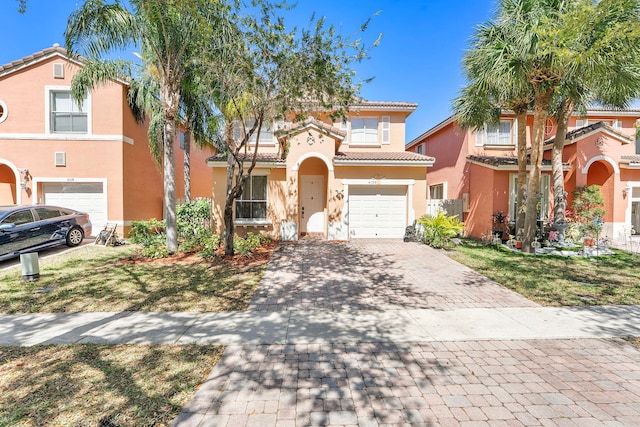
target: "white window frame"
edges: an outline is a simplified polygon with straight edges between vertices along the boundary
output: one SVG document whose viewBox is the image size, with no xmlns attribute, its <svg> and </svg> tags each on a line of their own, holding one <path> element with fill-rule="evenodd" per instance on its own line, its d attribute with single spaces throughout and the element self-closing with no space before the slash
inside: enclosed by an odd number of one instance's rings
<svg viewBox="0 0 640 427">
<path fill-rule="evenodd" d="M 381 146 L 380 139 L 380 125 L 381 121 L 379 117 L 366 116 L 364 117 L 359 117 L 351 118 L 351 130 L 350 145 L 357 146 Z M 377 121 L 375 126 L 366 127 L 367 122 L 373 120 Z M 354 121 L 357 123 L 362 121 L 362 128 L 354 128 Z M 356 141 L 356 136 L 358 136 L 363 134 L 363 141 Z M 375 138 L 373 137 L 374 133 L 375 128 Z"/>
<path fill-rule="evenodd" d="M 248 185 L 249 191 L 253 183 L 253 179 L 259 177 L 265 178 L 265 196 L 266 196 L 264 200 L 243 199 L 241 194 L 239 198 L 234 201 L 234 222 L 239 225 L 248 224 L 263 224 L 269 222 L 268 214 L 269 186 L 269 182 L 268 173 L 262 173 L 258 172 L 256 173 L 252 173 L 245 184 L 245 188 L 246 190 Z M 260 203 L 264 202 L 265 206 L 265 218 L 238 218 L 237 215 L 238 212 L 236 207 L 238 202 L 251 202 Z"/>
<path fill-rule="evenodd" d="M 422 155 L 424 154 L 424 143 L 417 144 L 415 152 Z"/>
<path fill-rule="evenodd" d="M 71 86 L 52 86 L 47 85 L 45 88 L 44 100 L 45 104 L 45 134 L 50 135 L 92 135 L 92 96 L 91 92 L 88 92 L 86 97 L 85 104 L 87 119 L 87 128 L 86 132 L 54 132 L 52 128 L 51 117 L 51 105 L 52 101 L 51 97 L 53 92 L 71 92 Z"/>
<path fill-rule="evenodd" d="M 475 145 L 479 147 L 485 146 L 488 147 L 494 147 L 498 148 L 503 147 L 514 147 L 517 143 L 517 134 L 515 131 L 515 121 L 512 119 L 501 119 L 499 124 L 497 126 L 498 138 L 498 142 L 489 143 L 489 125 L 485 124 L 483 128 L 475 132 Z M 508 143 L 503 143 L 499 142 L 501 139 L 501 132 L 500 134 L 501 125 L 508 122 L 509 126 L 509 134 Z M 492 127 L 495 125 L 491 125 Z"/>
<path fill-rule="evenodd" d="M 8 108 L 6 104 L 3 100 L 0 100 L 0 123 L 4 122 L 7 119 L 8 115 Z"/>
<path fill-rule="evenodd" d="M 622 121 L 618 119 L 613 119 L 611 124 L 612 128 L 619 132 L 622 131 L 623 125 L 622 126 Z"/>
<path fill-rule="evenodd" d="M 339 127 L 341 131 L 345 132 L 345 136 L 343 142 L 348 145 L 349 143 L 349 120 L 345 118 L 346 119 L 340 120 Z"/>
<path fill-rule="evenodd" d="M 275 122 L 263 122 L 260 132 L 260 137 L 259 146 L 275 146 L 276 144 L 275 132 L 278 124 Z M 240 141 L 242 138 L 242 128 L 239 122 L 234 123 L 233 136 L 236 141 Z M 255 146 L 258 132 L 257 128 L 247 141 L 247 146 Z M 256 121 L 252 119 L 250 119 L 245 122 L 245 127 L 248 132 Z M 271 135 L 270 139 L 268 135 Z"/>
<path fill-rule="evenodd" d="M 589 124 L 589 120 L 587 119 L 576 119 L 575 126 L 576 130 L 577 129 L 588 126 Z"/>
<path fill-rule="evenodd" d="M 447 183 L 439 183 L 437 184 L 433 184 L 428 186 L 429 194 L 429 199 L 434 200 L 446 200 L 447 198 Z M 442 197 L 440 198 L 433 198 L 432 195 L 432 189 L 437 187 L 441 187 Z"/>
<path fill-rule="evenodd" d="M 548 221 L 550 217 L 550 175 L 545 173 L 546 174 L 541 174 L 540 192 L 543 196 L 542 203 L 538 220 Z M 517 193 L 517 181 L 518 173 L 513 173 L 509 175 L 509 217 L 514 221 L 517 215 L 516 209 Z M 527 184 L 529 177 L 527 173 Z"/>
</svg>

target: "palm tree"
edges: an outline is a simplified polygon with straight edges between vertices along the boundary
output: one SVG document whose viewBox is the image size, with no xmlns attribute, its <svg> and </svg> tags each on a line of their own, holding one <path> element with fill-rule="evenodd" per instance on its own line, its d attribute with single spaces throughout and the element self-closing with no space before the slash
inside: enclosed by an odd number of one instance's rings
<svg viewBox="0 0 640 427">
<path fill-rule="evenodd" d="M 504 109 L 515 112 L 517 127 L 518 184 L 516 206 L 522 207 L 526 188 L 526 165 L 527 161 L 526 144 L 526 121 L 528 109 L 531 102 L 531 88 L 526 79 L 525 71 L 519 51 L 522 47 L 518 43 L 522 40 L 512 33 L 513 27 L 504 22 L 497 21 L 479 26 L 472 39 L 471 48 L 463 58 L 464 69 L 469 83 L 454 101 L 454 109 L 459 125 L 463 128 L 481 129 L 486 124 L 498 124 Z M 524 224 L 524 210 L 518 209 L 516 216 L 516 233 L 521 235 Z"/>
<path fill-rule="evenodd" d="M 534 116 L 531 143 L 531 163 L 525 208 L 523 250 L 531 252 L 537 225 L 537 201 L 539 195 L 545 124 L 552 102 L 560 88 L 573 87 L 567 94 L 579 93 L 581 87 L 590 88 L 594 81 L 603 76 L 628 81 L 637 69 L 639 60 L 633 54 L 637 49 L 639 32 L 636 24 L 638 9 L 637 0 L 604 0 L 597 2 L 590 0 L 501 0 L 494 20 L 484 32 L 498 37 L 478 38 L 479 44 L 473 48 L 487 63 L 483 65 L 479 59 L 480 69 L 469 68 L 473 77 L 484 77 L 482 70 L 489 70 L 491 76 L 502 76 L 504 85 L 510 86 L 512 78 L 524 87 L 529 86 Z M 629 46 L 632 53 L 622 53 L 629 71 L 622 76 L 613 74 L 612 70 L 620 70 L 624 63 L 620 58 L 612 59 L 619 51 L 616 44 L 624 40 L 623 46 Z M 620 92 L 613 90 L 614 84 L 600 81 L 601 93 L 620 98 Z M 496 85 L 496 80 L 490 79 L 492 85 Z M 498 54 L 491 56 L 493 49 Z M 508 93 L 505 99 L 512 98 Z"/>
<path fill-rule="evenodd" d="M 553 46 L 554 56 L 559 58 L 560 63 L 570 64 L 563 73 L 555 99 L 554 117 L 557 124 L 552 150 L 552 171 L 554 198 L 554 223 L 560 223 L 565 221 L 566 202 L 562 164 L 562 155 L 569 118 L 576 109 L 584 110 L 589 103 L 595 102 L 617 108 L 625 108 L 640 92 L 640 50 L 638 46 L 638 37 L 640 33 L 640 3 L 636 0 L 624 0 L 614 2 L 608 1 L 579 3 L 579 7 L 564 11 L 559 20 L 564 25 L 551 27 L 543 27 L 540 32 L 540 42 L 542 46 Z M 560 49 L 556 48 L 557 40 L 562 37 L 563 41 Z"/>
<path fill-rule="evenodd" d="M 156 0 L 130 0 L 131 11 L 117 0 L 110 4 L 100 0 L 86 0 L 82 6 L 70 16 L 65 34 L 67 48 L 72 53 L 79 51 L 89 58 L 88 64 L 80 70 L 72 85 L 74 96 L 79 99 L 93 87 L 123 75 L 130 75 L 133 64 L 127 61 L 104 59 L 107 54 L 119 50 L 127 49 L 134 45 L 140 45 L 145 69 L 152 69 L 155 74 L 159 104 L 159 114 L 153 117 L 149 130 L 151 141 L 161 134 L 164 178 L 164 203 L 167 235 L 166 244 L 170 253 L 177 251 L 176 201 L 174 145 L 182 98 L 183 83 L 189 74 L 194 72 L 194 65 L 200 56 L 197 47 L 204 28 L 215 28 L 218 23 L 227 22 L 220 3 L 203 0 L 184 1 Z M 158 126 L 162 126 L 162 133 L 158 133 Z"/>
</svg>

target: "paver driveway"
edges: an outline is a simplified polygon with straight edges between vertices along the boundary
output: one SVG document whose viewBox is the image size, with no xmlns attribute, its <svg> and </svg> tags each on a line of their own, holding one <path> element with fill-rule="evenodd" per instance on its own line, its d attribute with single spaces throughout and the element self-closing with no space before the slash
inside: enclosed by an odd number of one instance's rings
<svg viewBox="0 0 640 427">
<path fill-rule="evenodd" d="M 182 426 L 288 426 L 337 425 L 347 426 L 446 425 L 492 426 L 509 425 L 640 425 L 640 351 L 621 340 L 586 339 L 574 340 L 505 340 L 365 343 L 355 340 L 351 343 L 306 343 L 282 345 L 236 345 L 227 347 L 223 357 L 174 424 Z M 440 253 L 423 246 L 391 241 L 335 243 L 311 241 L 280 245 L 251 304 L 251 310 L 303 310 L 310 316 L 328 310 L 396 310 L 423 308 L 448 311 L 454 314 L 456 309 L 472 307 L 530 307 L 534 304 L 459 265 Z"/>
<path fill-rule="evenodd" d="M 424 245 L 393 240 L 375 240 L 353 241 L 348 244 L 315 240 L 304 240 L 298 243 L 283 243 L 278 249 L 250 305 L 250 310 L 271 311 L 296 310 L 390 310 L 423 308 L 445 310 L 461 308 L 530 307 L 537 305 L 438 252 Z"/>
</svg>

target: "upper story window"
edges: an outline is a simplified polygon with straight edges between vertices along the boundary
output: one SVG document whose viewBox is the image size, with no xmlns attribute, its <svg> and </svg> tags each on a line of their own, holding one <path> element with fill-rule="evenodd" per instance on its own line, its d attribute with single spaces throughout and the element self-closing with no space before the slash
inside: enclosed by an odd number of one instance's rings
<svg viewBox="0 0 640 427">
<path fill-rule="evenodd" d="M 600 122 L 604 122 L 607 125 L 618 131 L 622 131 L 622 121 L 617 119 L 576 119 L 576 128 L 586 127 L 586 126 Z"/>
<path fill-rule="evenodd" d="M 350 144 L 375 145 L 379 144 L 378 133 L 378 118 L 351 118 L 351 137 Z"/>
<path fill-rule="evenodd" d="M 274 132 L 274 124 L 271 122 L 267 123 L 263 122 L 260 130 L 259 141 L 259 145 L 275 145 Z M 243 131 L 249 132 L 255 122 L 254 120 L 248 120 L 245 125 L 245 129 L 243 130 L 239 122 L 234 125 L 234 139 L 239 142 L 243 137 Z M 247 142 L 248 145 L 255 145 L 258 137 L 258 129 L 256 129 L 250 137 Z"/>
<path fill-rule="evenodd" d="M 72 98 L 70 90 L 50 90 L 50 131 L 53 133 L 88 133 L 88 113 L 87 107 L 88 103 L 86 98 L 79 104 Z"/>
<path fill-rule="evenodd" d="M 424 143 L 421 143 L 416 146 L 415 152 L 419 154 L 424 154 Z"/>
<path fill-rule="evenodd" d="M 501 120 L 499 124 L 495 125 L 485 125 L 484 129 L 478 130 L 476 133 L 476 146 L 511 146 L 515 145 L 515 138 L 513 134 L 513 120 Z"/>
</svg>

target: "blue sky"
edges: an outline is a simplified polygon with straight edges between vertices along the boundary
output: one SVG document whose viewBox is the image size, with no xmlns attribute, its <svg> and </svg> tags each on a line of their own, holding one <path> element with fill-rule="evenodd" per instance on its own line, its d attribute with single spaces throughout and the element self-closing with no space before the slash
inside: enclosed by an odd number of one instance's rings
<svg viewBox="0 0 640 427">
<path fill-rule="evenodd" d="M 365 99 L 381 101 L 405 101 L 418 103 L 419 107 L 409 118 L 407 124 L 407 142 L 416 137 L 451 114 L 451 101 L 464 83 L 461 67 L 461 58 L 476 25 L 487 20 L 495 8 L 495 0 L 325 0 L 320 2 L 305 0 L 299 0 L 296 10 L 291 13 L 291 25 L 305 26 L 313 12 L 339 27 L 343 35 L 356 34 L 360 24 L 380 9 L 380 14 L 374 17 L 363 38 L 370 42 L 383 32 L 381 44 L 370 53 L 372 58 L 357 66 L 358 74 L 363 78 L 374 77 L 373 81 L 363 87 L 361 94 Z M 4 41 L 0 53 L 0 64 L 5 64 L 58 43 L 63 44 L 63 34 L 69 14 L 83 2 L 76 0 L 29 0 L 27 13 L 22 15 L 17 12 L 17 0 L 0 0 L 0 39 Z"/>
</svg>

